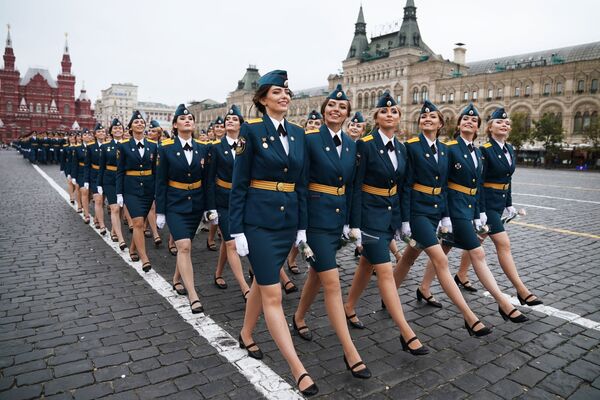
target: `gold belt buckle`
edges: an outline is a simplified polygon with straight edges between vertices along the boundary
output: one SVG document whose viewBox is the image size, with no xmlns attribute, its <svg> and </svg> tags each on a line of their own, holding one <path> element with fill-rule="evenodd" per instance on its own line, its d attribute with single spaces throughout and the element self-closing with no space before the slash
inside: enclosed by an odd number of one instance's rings
<svg viewBox="0 0 600 400">
<path fill-rule="evenodd" d="M 193 186 L 193 184 L 188 184 L 187 187 L 188 192 L 190 190 L 192 190 Z"/>
<path fill-rule="evenodd" d="M 283 191 L 284 187 L 284 183 L 282 182 L 277 182 L 276 185 L 276 190 L 279 191 Z"/>
</svg>

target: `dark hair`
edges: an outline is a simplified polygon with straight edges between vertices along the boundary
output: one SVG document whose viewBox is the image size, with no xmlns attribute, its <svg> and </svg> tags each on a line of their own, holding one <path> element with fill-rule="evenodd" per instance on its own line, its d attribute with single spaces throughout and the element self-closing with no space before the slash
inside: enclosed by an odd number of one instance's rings
<svg viewBox="0 0 600 400">
<path fill-rule="evenodd" d="M 252 99 L 253 104 L 254 104 L 261 114 L 265 114 L 266 110 L 265 106 L 259 101 L 262 99 L 267 95 L 270 89 L 270 88 L 275 85 L 264 85 L 258 88 Z M 294 98 L 293 97 L 293 92 L 287 88 L 282 88 L 289 90 L 290 97 Z"/>
<path fill-rule="evenodd" d="M 224 122 L 226 122 L 226 118 L 229 116 L 234 116 L 238 117 L 240 123 L 240 127 L 244 122 L 244 120 L 243 116 L 239 116 L 234 114 L 227 114 L 224 119 Z"/>
<path fill-rule="evenodd" d="M 323 102 L 320 109 L 321 114 L 323 117 L 323 121 L 324 123 L 325 108 L 327 104 L 330 100 L 335 100 L 337 99 L 332 99 L 326 98 Z M 347 102 L 348 106 L 348 116 L 345 118 L 350 118 L 351 110 L 352 112 L 351 102 L 347 100 L 344 100 Z M 339 101 L 341 100 L 336 100 Z"/>
<path fill-rule="evenodd" d="M 182 115 L 175 116 L 174 117 L 172 122 L 172 131 L 173 135 L 178 136 L 178 132 L 177 128 L 173 126 L 174 124 L 175 125 L 179 117 L 179 116 L 186 115 L 184 114 L 180 114 Z M 195 123 L 195 117 L 193 113 L 188 114 L 193 116 L 192 117 Z M 161 129 L 162 131 L 162 126 Z"/>
<path fill-rule="evenodd" d="M 432 112 L 435 112 L 438 116 L 439 120 L 441 121 L 441 125 L 438 129 L 436 133 L 436 138 L 438 138 L 440 136 L 441 132 L 445 125 L 444 115 L 438 110 L 436 110 Z M 422 114 L 419 114 L 417 123 L 418 122 L 419 124 L 420 119 Z"/>
<path fill-rule="evenodd" d="M 460 115 L 459 119 L 458 119 L 453 137 L 455 138 L 453 139 L 457 139 L 460 134 L 460 128 L 459 130 L 460 123 L 463 117 L 468 115 L 465 114 L 464 115 Z M 478 118 L 477 127 L 480 128 L 482 121 L 481 117 L 479 115 Z M 475 131 L 473 139 L 473 142 L 478 136 L 478 131 Z"/>
</svg>

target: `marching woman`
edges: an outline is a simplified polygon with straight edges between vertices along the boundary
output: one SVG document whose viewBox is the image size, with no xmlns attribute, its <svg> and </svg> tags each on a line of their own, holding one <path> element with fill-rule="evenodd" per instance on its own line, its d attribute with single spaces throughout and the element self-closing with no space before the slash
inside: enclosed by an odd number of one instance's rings
<svg viewBox="0 0 600 400">
<path fill-rule="evenodd" d="M 364 235 L 363 252 L 354 276 L 345 307 L 346 318 L 352 326 L 360 329 L 364 327 L 354 312 L 355 305 L 368 283 L 373 270 L 375 269 L 381 297 L 394 321 L 401 331 L 400 339 L 403 350 L 415 355 L 425 355 L 430 351 L 422 345 L 405 318 L 399 296 L 393 279 L 393 268 L 389 254 L 389 245 L 401 227 L 401 222 L 407 211 L 401 208 L 402 194 L 399 189 L 405 184 L 407 165 L 406 148 L 394 137 L 400 123 L 401 111 L 387 90 L 378 101 L 374 116 L 375 128 L 371 133 L 358 141 L 356 161 L 358 166 L 354 183 L 355 190 L 353 196 L 350 223 L 352 228 L 351 235 L 362 243 Z M 365 239 L 368 233 L 370 240 Z"/>
<path fill-rule="evenodd" d="M 501 220 L 503 210 L 510 214 L 516 214 L 516 209 L 512 206 L 511 185 L 511 178 L 516 166 L 516 157 L 512 146 L 506 142 L 511 130 L 511 121 L 503 108 L 498 108 L 492 114 L 486 128 L 489 140 L 481 149 L 483 157 L 483 194 L 480 220 L 482 225 L 487 223 L 490 228 L 489 235 L 496 248 L 499 263 L 508 278 L 516 289 L 519 302 L 523 305 L 533 306 L 543 304 L 543 302 L 530 292 L 520 278 L 511 251 L 510 241 Z M 455 278 L 459 284 L 463 283 L 469 286 L 467 282 L 467 273 L 472 259 L 467 252 L 463 252 L 459 270 Z"/>
<path fill-rule="evenodd" d="M 133 227 L 132 245 L 130 247 L 130 254 L 132 261 L 141 260 L 143 272 L 149 272 L 152 266 L 146 253 L 144 235 L 144 223 L 154 200 L 157 145 L 154 141 L 144 138 L 144 131 L 146 124 L 140 112 L 136 110 L 133 113 L 128 125 L 132 138 L 117 145 L 117 172 L 115 181 L 116 187 L 117 204 L 121 206 L 126 205 L 132 219 Z"/>
<path fill-rule="evenodd" d="M 325 304 L 330 321 L 343 347 L 345 364 L 354 377 L 365 379 L 371 378 L 371 372 L 362 361 L 350 335 L 344 315 L 342 295 L 336 259 L 336 254 L 344 228 L 348 233 L 349 211 L 352 197 L 356 158 L 356 144 L 341 129 L 351 110 L 350 102 L 339 83 L 334 91 L 327 97 L 321 108 L 325 123 L 319 130 L 306 130 L 306 160 L 305 167 L 308 191 L 307 206 L 307 242 L 314 253 L 314 261 L 312 261 L 297 310 L 292 317 L 292 326 L 299 336 L 306 340 L 312 340 L 312 334 L 304 322 L 304 318 L 322 285 L 325 293 Z"/>
<path fill-rule="evenodd" d="M 105 140 L 106 136 L 104 127 L 101 123 L 97 123 L 94 129 L 94 141 L 87 147 L 88 157 L 90 163 L 89 174 L 89 186 L 93 197 L 95 216 L 94 214 L 95 225 L 96 229 L 100 229 L 100 233 L 105 236 L 106 230 L 104 219 L 104 197 L 102 193 L 99 193 L 97 188 L 98 174 L 100 169 L 101 147 Z"/>
<path fill-rule="evenodd" d="M 63 145 L 60 162 L 61 162 L 61 169 L 65 175 L 67 179 L 67 190 L 69 194 L 71 204 L 75 204 L 75 187 L 72 181 L 71 170 L 71 163 L 73 148 L 76 144 L 76 136 L 73 134 L 69 134 L 67 137 L 67 143 Z"/>
<path fill-rule="evenodd" d="M 351 139 L 356 142 L 360 138 L 363 136 L 366 130 L 366 122 L 363 117 L 362 113 L 357 111 L 354 115 L 349 122 L 348 127 L 348 133 Z"/>
<path fill-rule="evenodd" d="M 448 147 L 437 139 L 444 124 L 443 115 L 434 104 L 425 99 L 419 117 L 419 128 L 422 134 L 406 142 L 408 161 L 407 183 L 404 188 L 403 203 L 408 213 L 403 216 L 402 234 L 411 237 L 419 244 L 418 248 L 407 246 L 393 274 L 398 288 L 413 264 L 423 250 L 432 262 L 443 289 L 463 314 L 465 327 L 470 335 L 482 336 L 492 333 L 490 329 L 480 322 L 468 306 L 449 272 L 447 256 L 438 241 L 437 234 L 438 224 L 445 229 L 452 230 L 448 204 Z M 416 292 L 418 301 L 424 299 L 429 304 L 436 307 L 442 307 L 429 293 L 418 288 Z M 477 178 L 473 172 L 473 177 L 468 179 Z M 465 202 L 464 208 L 468 208 Z"/>
<path fill-rule="evenodd" d="M 156 197 L 157 227 L 162 228 L 166 222 L 173 237 L 178 251 L 175 272 L 173 279 L 173 289 L 180 295 L 188 295 L 192 314 L 202 313 L 204 310 L 194 286 L 194 276 L 191 255 L 192 241 L 205 209 L 206 198 L 205 194 L 206 186 L 206 181 L 209 159 L 208 146 L 195 142 L 192 135 L 195 129 L 195 120 L 193 116 L 184 104 L 180 104 L 176 109 L 173 119 L 173 131 L 176 137 L 172 139 L 164 140 L 158 150 L 156 189 Z"/>
<path fill-rule="evenodd" d="M 75 146 L 74 149 L 71 165 L 71 169 L 73 182 L 76 186 L 76 190 L 78 193 L 79 208 L 83 207 L 84 219 L 85 224 L 89 224 L 90 220 L 89 207 L 89 173 L 90 163 L 87 148 L 92 142 L 92 137 L 87 128 L 83 130 L 81 137 L 81 143 Z"/>
<path fill-rule="evenodd" d="M 473 146 L 481 120 L 475 107 L 471 104 L 460 113 L 455 139 L 447 143 L 448 163 L 447 205 L 451 221 L 451 230 L 453 234 L 455 247 L 463 249 L 469 254 L 474 263 L 474 269 L 481 282 L 495 299 L 499 305 L 499 311 L 502 317 L 518 323 L 527 321 L 526 317 L 519 312 L 501 292 L 494 278 L 485 261 L 485 254 L 477 235 L 476 231 L 481 229 L 480 211 L 483 162 L 480 151 Z M 431 283 L 435 276 L 436 272 L 430 259 L 419 291 L 429 298 Z M 456 280 L 451 284 L 449 271 L 443 270 L 441 279 L 445 280 L 447 287 L 451 287 L 455 296 L 458 289 Z M 464 325 L 470 333 L 475 333 L 473 326 L 470 321 Z M 450 246 L 444 243 L 442 248 L 446 254 L 451 250 Z M 469 316 L 468 312 L 465 316 L 465 322 Z M 460 302 L 464 301 L 461 294 Z"/>
<path fill-rule="evenodd" d="M 241 124 L 245 121 L 237 105 L 231 105 L 225 118 L 225 126 L 226 136 L 217 144 L 210 147 L 210 161 L 208 176 L 208 185 L 207 196 L 209 209 L 216 209 L 218 213 L 219 228 L 223 238 L 220 247 L 220 252 L 215 273 L 214 282 L 217 287 L 223 289 L 227 287 L 223 274 L 225 263 L 228 262 L 241 290 L 245 302 L 249 293 L 249 288 L 245 280 L 240 258 L 236 251 L 234 239 L 229 234 L 229 194 L 231 190 L 233 169 Z"/>
<path fill-rule="evenodd" d="M 256 344 L 252 342 L 252 334 L 262 310 L 270 333 L 290 368 L 300 391 L 307 396 L 318 394 L 318 388 L 307 373 L 295 350 L 283 310 L 281 288 L 279 284 L 279 272 L 294 241 L 298 243 L 306 241 L 306 221 L 302 219 L 306 205 L 306 189 L 303 185 L 304 177 L 305 140 L 303 129 L 285 120 L 292 94 L 288 87 L 287 72 L 276 70 L 263 75 L 258 82 L 259 86 L 253 98 L 254 104 L 264 117 L 248 121 L 242 126 L 234 166 L 232 189 L 230 195 L 230 234 L 234 239 L 239 256 L 248 255 L 255 277 L 248 298 L 243 326 L 239 337 L 240 347 L 246 348 L 251 357 L 262 358 L 262 353 Z"/>
<path fill-rule="evenodd" d="M 109 128 L 108 132 L 112 139 L 101 146 L 100 166 L 97 183 L 98 194 L 106 196 L 111 212 L 111 238 L 114 242 L 118 241 L 120 249 L 123 250 L 127 247 L 123 237 L 120 220 L 120 208 L 117 202 L 116 190 L 117 152 L 118 144 L 123 136 L 123 127 L 121 122 L 116 118 L 114 118 Z"/>
</svg>

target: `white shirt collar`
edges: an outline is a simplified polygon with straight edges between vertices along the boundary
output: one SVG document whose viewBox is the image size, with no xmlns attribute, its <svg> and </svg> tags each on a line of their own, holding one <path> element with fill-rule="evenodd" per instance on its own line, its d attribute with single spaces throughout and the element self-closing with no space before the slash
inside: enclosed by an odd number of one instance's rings
<svg viewBox="0 0 600 400">
<path fill-rule="evenodd" d="M 285 128 L 284 120 L 283 118 L 280 122 L 269 115 L 267 114 L 271 120 L 276 130 L 278 129 L 280 125 L 283 125 L 284 130 Z"/>
<path fill-rule="evenodd" d="M 228 144 L 231 146 L 233 143 L 237 142 L 237 140 L 229 137 L 230 136 L 225 136 Z"/>
<path fill-rule="evenodd" d="M 468 141 L 463 137 L 461 135 L 460 137 L 464 142 L 467 146 L 473 143 Z"/>
<path fill-rule="evenodd" d="M 502 143 L 497 140 L 494 138 L 491 139 L 493 140 L 498 144 L 501 149 L 503 149 L 505 147 L 505 143 Z"/>
<path fill-rule="evenodd" d="M 342 131 L 341 128 L 339 131 L 335 132 L 333 131 L 328 127 L 328 129 L 330 133 L 332 138 L 335 136 L 337 136 L 341 141 L 342 139 L 341 135 Z"/>
<path fill-rule="evenodd" d="M 186 144 L 190 144 L 188 145 L 192 146 L 191 139 L 191 138 L 188 140 L 187 141 L 183 139 L 179 136 L 178 137 L 179 140 L 181 144 L 182 149 Z"/>
<path fill-rule="evenodd" d="M 389 142 L 393 142 L 394 137 L 390 138 L 392 139 L 389 138 L 383 133 L 378 128 L 378 132 L 383 142 L 384 146 Z"/>
<path fill-rule="evenodd" d="M 430 145 L 436 144 L 436 145 L 436 149 L 437 147 L 436 141 L 437 143 L 437 139 L 434 141 L 430 141 L 428 137 L 425 135 L 423 135 L 425 138 L 427 142 L 429 148 L 430 147 L 432 146 Z"/>
</svg>

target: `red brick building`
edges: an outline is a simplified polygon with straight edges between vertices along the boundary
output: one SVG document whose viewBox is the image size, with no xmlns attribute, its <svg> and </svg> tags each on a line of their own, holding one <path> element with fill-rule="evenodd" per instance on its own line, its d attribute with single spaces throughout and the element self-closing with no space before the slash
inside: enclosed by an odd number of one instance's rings
<svg viewBox="0 0 600 400">
<path fill-rule="evenodd" d="M 82 89 L 78 99 L 75 99 L 75 76 L 71 74 L 71 63 L 68 46 L 66 41 L 61 63 L 61 72 L 55 80 L 46 69 L 36 68 L 29 68 L 23 78 L 15 66 L 16 58 L 13 51 L 11 38 L 9 29 L 7 36 L 4 54 L 4 67 L 0 71 L 0 141 L 6 143 L 34 130 L 39 132 L 50 131 L 68 131 L 77 127 L 93 129 L 95 121 L 91 107 L 91 102 L 87 96 L 85 89 Z"/>
</svg>

